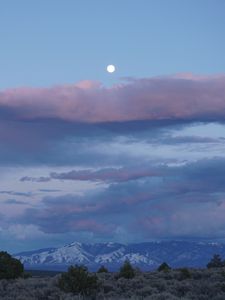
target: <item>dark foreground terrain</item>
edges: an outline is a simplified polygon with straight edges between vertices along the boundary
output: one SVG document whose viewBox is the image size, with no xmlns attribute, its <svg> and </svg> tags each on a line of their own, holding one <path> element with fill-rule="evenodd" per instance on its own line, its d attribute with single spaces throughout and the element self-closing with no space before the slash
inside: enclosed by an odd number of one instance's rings
<svg viewBox="0 0 225 300">
<path fill-rule="evenodd" d="M 57 287 L 57 282 L 61 275 L 59 274 L 52 277 L 35 277 L 24 279 L 22 278 L 11 280 L 0 279 L 0 300 L 48 300 L 97 299 L 111 299 L 115 300 L 120 299 L 153 299 L 167 300 L 184 299 L 201 300 L 206 299 L 221 300 L 225 300 L 225 268 L 215 268 L 213 269 L 181 269 L 177 270 L 146 272 L 142 273 L 137 271 L 135 277 L 131 279 L 117 278 L 117 273 L 103 273 L 97 274 L 99 281 L 99 287 L 95 294 L 90 297 L 84 297 L 65 293 Z"/>
</svg>

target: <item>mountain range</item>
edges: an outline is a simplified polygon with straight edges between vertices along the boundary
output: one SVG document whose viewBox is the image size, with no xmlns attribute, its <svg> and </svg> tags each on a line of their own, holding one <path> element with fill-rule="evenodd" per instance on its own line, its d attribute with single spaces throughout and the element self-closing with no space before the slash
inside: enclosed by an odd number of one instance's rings
<svg viewBox="0 0 225 300">
<path fill-rule="evenodd" d="M 164 261 L 173 267 L 205 267 L 206 265 L 214 254 L 220 254 L 222 258 L 225 258 L 225 244 L 221 243 L 201 242 L 179 241 L 157 241 L 151 242 L 130 244 L 112 243 L 114 242 L 90 244 L 75 242 L 56 248 L 48 248 L 18 253 L 13 255 L 23 263 L 26 269 L 55 270 L 66 270 L 70 265 L 83 264 L 87 266 L 90 270 L 94 271 L 103 265 L 112 271 L 118 270 L 125 260 L 128 259 L 131 263 L 133 265 L 143 270 L 151 270 L 156 268 Z"/>
</svg>

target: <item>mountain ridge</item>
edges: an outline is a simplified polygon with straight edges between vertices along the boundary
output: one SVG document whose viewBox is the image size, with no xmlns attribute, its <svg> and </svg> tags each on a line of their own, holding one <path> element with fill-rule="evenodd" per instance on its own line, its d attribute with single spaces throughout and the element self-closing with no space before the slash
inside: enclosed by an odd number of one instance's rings
<svg viewBox="0 0 225 300">
<path fill-rule="evenodd" d="M 204 267 L 216 252 L 225 258 L 225 244 L 221 243 L 184 241 L 175 241 L 161 241 L 137 243 L 126 244 L 110 242 L 106 243 L 87 243 L 73 242 L 60 247 L 50 247 L 36 250 L 19 252 L 13 255 L 15 257 L 21 260 L 25 267 L 26 268 L 54 270 L 66 270 L 69 265 L 80 264 L 84 264 L 91 270 L 95 270 L 103 265 L 113 271 L 117 270 L 127 258 L 134 266 L 144 270 L 151 270 L 157 268 L 161 263 L 165 261 L 173 267 Z"/>
</svg>

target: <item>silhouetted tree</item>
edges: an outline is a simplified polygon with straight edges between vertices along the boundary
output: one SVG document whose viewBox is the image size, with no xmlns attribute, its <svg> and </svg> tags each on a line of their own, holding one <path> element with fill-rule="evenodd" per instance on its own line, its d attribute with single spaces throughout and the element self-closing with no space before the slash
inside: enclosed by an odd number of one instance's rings
<svg viewBox="0 0 225 300">
<path fill-rule="evenodd" d="M 167 271 L 171 270 L 170 266 L 165 262 L 163 262 L 158 268 L 157 270 L 160 271 L 168 272 Z"/>
<path fill-rule="evenodd" d="M 130 264 L 129 260 L 126 260 L 121 268 L 120 267 L 119 277 L 123 277 L 129 279 L 133 278 L 135 275 L 135 271 L 131 264 Z"/>
<path fill-rule="evenodd" d="M 108 269 L 106 267 L 102 266 L 98 269 L 97 273 L 108 273 Z"/>
<path fill-rule="evenodd" d="M 88 295 L 93 294 L 93 292 L 97 289 L 98 285 L 98 280 L 96 275 L 91 275 L 88 271 L 87 267 L 80 265 L 82 266 L 74 265 L 76 266 L 71 266 L 69 267 L 67 272 L 62 274 L 61 277 L 58 282 L 58 286 L 64 291 L 67 292 L 71 292 L 75 294 Z"/>
<path fill-rule="evenodd" d="M 207 268 L 220 268 L 225 266 L 225 264 L 222 260 L 219 254 L 214 254 L 213 258 L 210 261 L 207 265 Z"/>
<path fill-rule="evenodd" d="M 22 275 L 24 270 L 23 264 L 17 259 L 14 258 L 9 254 L 7 252 L 1 251 L 0 254 L 0 279 L 13 279 L 18 277 Z"/>
</svg>

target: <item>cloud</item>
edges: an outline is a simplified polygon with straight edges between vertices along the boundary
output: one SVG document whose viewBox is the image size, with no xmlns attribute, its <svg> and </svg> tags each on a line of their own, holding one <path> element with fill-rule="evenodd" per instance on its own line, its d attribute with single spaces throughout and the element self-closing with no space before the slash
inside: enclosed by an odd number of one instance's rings
<svg viewBox="0 0 225 300">
<path fill-rule="evenodd" d="M 152 177 L 161 175 L 165 171 L 165 167 L 160 170 L 160 168 L 151 167 L 150 169 L 145 167 L 141 168 L 132 168 L 124 167 L 122 168 L 106 168 L 98 170 L 77 170 L 79 171 L 74 170 L 67 172 L 60 173 L 54 172 L 50 173 L 50 177 L 37 177 L 37 178 L 26 176 L 21 178 L 20 181 L 44 182 L 49 182 L 51 179 L 66 180 L 94 181 L 115 182 L 121 182 L 126 181 L 133 180 L 144 177 Z"/>
<path fill-rule="evenodd" d="M 44 233 L 53 233 L 80 232 L 87 231 L 95 235 L 101 234 L 111 236 L 113 240 L 118 234 L 118 227 L 130 235 L 143 237 L 143 239 L 168 237 L 167 238 L 199 236 L 215 237 L 222 236 L 225 231 L 224 209 L 225 205 L 225 188 L 224 184 L 225 170 L 225 159 L 213 158 L 176 166 L 158 166 L 159 171 L 158 176 L 142 177 L 134 180 L 120 181 L 110 184 L 106 187 L 91 191 L 79 196 L 74 194 L 43 198 L 41 207 L 26 209 L 24 214 L 15 221 L 38 226 Z M 206 220 L 214 220 L 213 224 Z"/>
<path fill-rule="evenodd" d="M 52 179 L 71 180 L 84 180 L 84 181 L 88 180 L 95 181 L 118 182 L 133 180 L 144 177 L 158 176 L 163 172 L 158 169 L 159 170 L 154 170 L 154 168 L 136 168 L 138 169 L 132 168 L 128 168 L 122 167 L 124 168 L 108 168 L 95 171 L 91 170 L 72 171 L 65 173 L 58 173 L 54 172 L 50 174 L 50 175 Z"/>
<path fill-rule="evenodd" d="M 214 142 L 207 137 L 183 138 L 165 136 L 167 132 L 175 128 L 179 129 L 183 126 L 189 125 L 193 122 L 224 122 L 225 118 L 225 75 L 217 76 L 199 77 L 188 74 L 176 76 L 139 79 L 133 79 L 125 83 L 106 88 L 97 82 L 87 81 L 71 85 L 65 85 L 46 88 L 17 88 L 0 91 L 0 165 L 32 165 L 36 164 L 61 165 L 79 165 L 97 167 L 102 166 L 121 165 L 121 161 L 125 162 L 133 160 L 127 153 L 117 156 L 101 151 L 102 146 L 113 141 L 118 144 L 121 136 L 125 136 L 129 139 L 135 138 L 139 140 L 166 145 L 179 145 L 187 143 L 204 144 Z M 23 179 L 43 182 L 50 179 L 45 177 L 37 179 L 30 176 Z"/>
<path fill-rule="evenodd" d="M 224 143 L 225 141 L 223 138 L 217 138 L 219 139 L 206 137 L 194 136 L 162 136 L 160 139 L 160 143 L 165 145 L 166 144 L 170 145 L 183 144 L 205 144 L 220 143 Z M 155 141 L 158 143 L 159 142 L 159 138 Z M 150 142 L 154 144 L 154 140 Z"/>
<path fill-rule="evenodd" d="M 84 198 L 73 195 L 63 195 L 65 196 L 49 197 L 45 197 L 43 200 L 43 206 L 41 210 L 37 208 L 28 208 L 22 216 L 16 219 L 23 224 L 35 224 L 42 232 L 47 233 L 60 233 L 83 232 L 91 232 L 95 234 L 110 234 L 115 226 L 107 220 L 103 218 L 96 218 L 92 215 L 98 214 L 101 209 L 102 204 L 86 202 L 82 203 L 78 202 Z"/>
<path fill-rule="evenodd" d="M 126 122 L 139 121 L 156 121 L 162 124 L 166 121 L 174 122 L 179 121 L 183 122 L 196 121 L 208 122 L 209 121 L 219 121 L 224 122 L 225 118 L 225 75 L 204 77 L 179 75 L 181 76 L 161 77 L 131 80 L 129 83 L 119 84 L 109 88 L 104 87 L 99 83 L 88 81 L 81 83 L 70 85 L 58 86 L 47 88 L 17 88 L 5 90 L 0 92 L 0 106 L 1 114 L 5 120 L 17 120 L 24 121 L 42 119 L 56 119 L 71 122 L 94 124 L 101 123 Z"/>
<path fill-rule="evenodd" d="M 86 233 L 90 238 L 111 239 L 121 238 L 118 233 L 145 239 L 163 237 L 222 236 L 225 231 L 225 222 L 223 218 L 225 197 L 225 160 L 215 155 L 223 156 L 224 149 L 223 125 L 218 134 L 207 134 L 210 128 L 180 132 L 179 129 L 193 122 L 225 122 L 225 76 L 211 77 L 198 77 L 187 75 L 131 80 L 126 83 L 107 88 L 97 83 L 88 81 L 76 84 L 46 88 L 23 88 L 0 91 L 0 155 L 1 165 L 9 161 L 14 167 L 23 164 L 23 169 L 18 168 L 18 173 L 14 174 L 13 179 L 17 185 L 18 174 L 22 174 L 20 182 L 24 189 L 37 183 L 39 189 L 30 208 L 22 206 L 23 202 L 17 199 L 33 196 L 32 192 L 18 192 L 7 187 L 0 192 L 2 198 L 9 195 L 15 199 L 3 200 L 2 204 L 20 204 L 20 210 L 9 219 L 4 214 L 4 223 L 6 227 L 16 224 L 22 225 L 14 230 L 22 233 L 23 225 L 30 230 L 34 227 L 39 231 L 50 236 L 74 234 L 78 237 Z M 80 193 L 72 194 L 73 188 L 69 189 L 71 194 L 62 195 L 66 185 L 76 186 L 75 183 L 58 182 L 63 181 L 90 181 L 102 184 L 92 184 L 93 189 Z M 46 176 L 46 166 L 53 171 Z M 41 199 L 41 192 L 49 196 Z M 24 169 L 27 164 L 31 164 L 32 168 Z M 85 186 L 91 183 L 81 183 Z M 38 171 L 33 169 L 38 166 Z"/>
<path fill-rule="evenodd" d="M 172 207 L 166 206 L 166 212 L 148 216 L 138 219 L 134 227 L 136 226 L 136 232 L 143 231 L 145 238 L 183 238 L 181 239 L 190 238 L 204 238 L 208 239 L 217 238 L 224 238 L 225 230 L 225 223 L 224 219 L 225 207 L 225 201 L 223 197 L 223 201 L 219 203 L 214 202 L 204 203 L 196 203 L 192 205 L 185 203 L 176 206 L 176 209 L 173 204 Z"/>
<path fill-rule="evenodd" d="M 9 199 L 4 201 L 5 204 L 14 205 L 14 204 L 19 205 L 26 205 L 27 203 L 26 202 L 14 199 Z"/>
<path fill-rule="evenodd" d="M 24 241 L 28 239 L 36 239 L 42 237 L 42 238 L 44 237 L 44 233 L 39 230 L 36 226 L 32 225 L 13 224 L 8 227 L 8 228 L 4 230 L 2 235 L 5 236 L 10 237 L 13 239 Z M 15 249 L 14 250 L 15 252 Z"/>
<path fill-rule="evenodd" d="M 20 181 L 45 182 L 52 180 L 60 180 L 83 181 L 91 181 L 111 183 L 115 183 L 132 181 L 149 178 L 164 178 L 164 183 L 169 182 L 170 178 L 178 177 L 176 183 L 176 184 L 180 186 L 180 180 L 184 177 L 188 180 L 192 181 L 192 179 L 195 174 L 187 175 L 192 172 L 199 173 L 200 180 L 206 176 L 205 172 L 209 171 L 204 169 L 206 168 L 222 172 L 225 167 L 224 159 L 216 158 L 218 159 L 204 159 L 188 164 L 188 160 L 178 163 L 175 161 L 169 161 L 165 162 L 161 161 L 149 162 L 149 161 L 144 164 L 131 164 L 127 166 L 114 168 L 104 168 L 96 170 L 92 169 L 78 170 L 74 170 L 66 172 L 51 172 L 48 177 L 32 177 L 26 176 L 21 178 Z M 191 137 L 186 139 L 182 137 L 175 139 L 175 143 L 184 143 L 192 141 Z M 196 180 L 195 187 L 193 183 L 192 189 L 202 188 Z M 203 143 L 208 143 L 215 139 L 203 139 Z M 182 166 L 181 170 L 175 165 Z M 197 141 L 198 144 L 202 139 L 200 138 Z M 194 142 L 196 142 L 195 138 L 193 138 Z M 173 137 L 171 142 L 173 144 Z M 188 181 L 187 184 L 191 184 Z M 209 189 L 209 186 L 205 187 Z M 216 178 L 217 174 L 215 174 Z M 45 178 L 45 180 L 41 179 Z"/>
<path fill-rule="evenodd" d="M 39 189 L 39 191 L 44 192 L 51 193 L 58 192 L 62 191 L 59 189 Z"/>
<path fill-rule="evenodd" d="M 33 195 L 32 194 L 31 192 L 23 192 L 9 191 L 0 191 L 0 194 L 4 194 L 8 195 L 17 196 L 29 197 Z"/>
<path fill-rule="evenodd" d="M 36 178 L 27 176 L 25 176 L 21 178 L 20 181 L 23 182 L 27 181 L 36 182 L 47 182 L 51 180 L 49 177 L 42 177 L 44 176 Z"/>
</svg>

